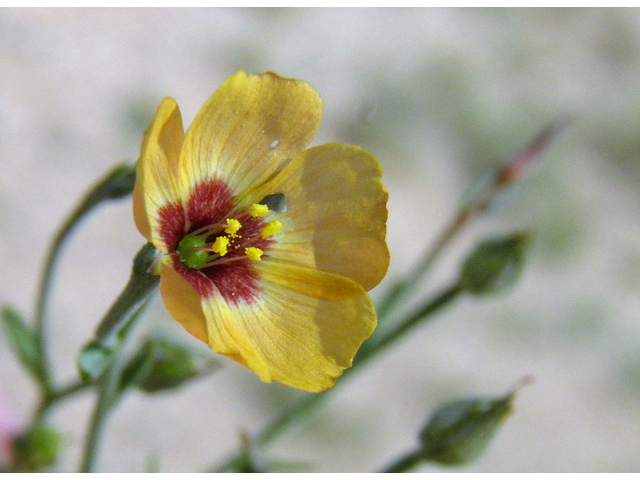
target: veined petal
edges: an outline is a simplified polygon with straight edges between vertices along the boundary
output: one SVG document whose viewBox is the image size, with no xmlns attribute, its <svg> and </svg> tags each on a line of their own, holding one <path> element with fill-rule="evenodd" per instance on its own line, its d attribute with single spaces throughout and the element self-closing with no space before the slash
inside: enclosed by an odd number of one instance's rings
<svg viewBox="0 0 640 480">
<path fill-rule="evenodd" d="M 206 319 L 202 307 L 202 300 L 192 285 L 173 269 L 169 265 L 165 264 L 162 268 L 160 275 L 160 290 L 163 301 L 167 309 L 173 318 L 177 321 L 192 335 L 206 343 L 208 342 L 208 338 L 206 324 Z"/>
<path fill-rule="evenodd" d="M 389 264 L 389 254 L 385 239 L 387 214 L 386 204 L 388 195 L 380 181 L 382 171 L 375 157 L 359 147 L 340 144 L 327 144 L 307 150 L 300 155 L 272 182 L 264 186 L 257 196 L 278 193 L 285 194 L 288 207 L 287 212 L 277 217 L 283 226 L 277 242 L 269 253 L 273 259 L 293 262 L 350 278 L 368 290 L 376 286 L 384 276 Z"/>
<path fill-rule="evenodd" d="M 264 262 L 258 267 L 261 275 L 261 294 L 255 302 L 234 304 L 224 301 L 220 295 L 214 295 L 203 302 L 203 310 L 206 318 L 210 345 L 214 351 L 227 355 L 256 373 L 265 382 L 274 381 L 307 391 L 318 392 L 332 387 L 345 368 L 349 367 L 358 348 L 372 333 L 376 324 L 375 312 L 370 299 L 361 286 L 346 278 L 316 270 Z"/>
<path fill-rule="evenodd" d="M 277 173 L 292 158 L 304 149 L 314 137 L 319 126 L 322 114 L 322 102 L 317 92 L 305 82 L 280 77 L 273 73 L 247 75 L 242 70 L 226 80 L 199 112 L 187 133 L 181 159 L 181 171 L 183 182 L 191 187 L 214 178 L 224 178 L 241 201 L 246 192 L 258 186 Z"/>
<path fill-rule="evenodd" d="M 182 191 L 177 180 L 178 164 L 184 138 L 184 133 L 181 115 L 177 103 L 171 98 L 167 97 L 162 101 L 150 126 L 145 133 L 141 151 L 141 155 L 136 168 L 136 180 L 133 196 L 134 219 L 139 232 L 160 249 L 167 250 L 158 233 L 160 220 L 159 215 L 159 209 L 169 204 L 179 205 L 182 197 Z"/>
</svg>

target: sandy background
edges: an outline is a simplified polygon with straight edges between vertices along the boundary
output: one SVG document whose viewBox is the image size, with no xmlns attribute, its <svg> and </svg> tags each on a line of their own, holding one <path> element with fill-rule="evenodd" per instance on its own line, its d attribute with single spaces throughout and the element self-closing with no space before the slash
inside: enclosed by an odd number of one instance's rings
<svg viewBox="0 0 640 480">
<path fill-rule="evenodd" d="M 331 141 L 359 144 L 378 156 L 385 170 L 384 182 L 390 193 L 389 243 L 393 260 L 387 281 L 372 293 L 377 298 L 390 280 L 402 274 L 453 214 L 465 189 L 557 117 L 569 114 L 575 120 L 551 146 L 539 168 L 455 243 L 423 289 L 434 291 L 453 277 L 461 255 L 485 235 L 529 227 L 537 233 L 523 279 L 510 294 L 478 300 L 465 298 L 366 368 L 303 426 L 294 428 L 266 451 L 270 457 L 305 462 L 315 471 L 373 471 L 414 446 L 416 435 L 428 412 L 439 402 L 468 395 L 501 394 L 526 374 L 537 379 L 517 397 L 516 410 L 486 455 L 462 471 L 638 471 L 640 430 L 640 194 L 640 10 L 0 10 L 0 299 L 30 316 L 47 244 L 87 187 L 117 162 L 136 159 L 143 130 L 162 97 L 170 94 L 179 102 L 186 124 L 225 78 L 242 67 L 250 72 L 270 70 L 310 82 L 326 102 L 324 121 L 315 144 Z M 238 446 L 240 431 L 254 433 L 296 395 L 287 388 L 263 384 L 239 366 L 223 360 L 225 368 L 212 377 L 160 398 L 131 394 L 112 419 L 100 467 L 104 471 L 144 471 L 150 458 L 156 458 L 162 471 L 199 471 Z M 124 201 L 99 210 L 75 236 L 62 263 L 53 303 L 53 344 L 58 380 L 72 378 L 75 354 L 127 280 L 131 258 L 143 242 L 132 222 L 130 202 Z M 0 395 L 13 421 L 26 422 L 36 397 L 32 385 L 8 351 L 6 340 L 0 337 Z M 88 394 L 61 408 L 53 417 L 69 445 L 59 470 L 77 470 L 83 434 L 93 400 Z M 158 299 L 149 311 L 147 327 L 168 331 L 184 342 L 197 343 L 172 322 Z"/>
</svg>

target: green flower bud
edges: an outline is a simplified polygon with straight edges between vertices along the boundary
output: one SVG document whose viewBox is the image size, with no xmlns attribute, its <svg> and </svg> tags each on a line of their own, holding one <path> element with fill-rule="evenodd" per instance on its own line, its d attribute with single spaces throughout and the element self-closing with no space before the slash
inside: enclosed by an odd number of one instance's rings
<svg viewBox="0 0 640 480">
<path fill-rule="evenodd" d="M 19 472 L 35 472 L 54 464 L 57 458 L 62 443 L 59 433 L 44 425 L 40 424 L 35 426 L 30 430 L 21 434 L 13 440 L 14 458 L 14 469 Z"/>
<path fill-rule="evenodd" d="M 491 441 L 506 418 L 512 411 L 512 401 L 516 391 L 533 380 L 533 377 L 525 377 L 507 395 L 499 398 L 478 398 L 455 401 L 444 405 L 437 409 L 421 432 L 420 437 L 421 445 L 419 451 L 413 455 L 423 460 L 436 462 L 445 465 L 461 465 L 475 460 L 487 449 Z"/>
<path fill-rule="evenodd" d="M 112 350 L 104 346 L 100 341 L 96 340 L 85 346 L 78 357 L 77 363 L 82 380 L 88 383 L 97 380 L 106 370 L 112 359 Z"/>
<path fill-rule="evenodd" d="M 122 164 L 115 167 L 104 176 L 89 194 L 91 199 L 97 201 L 122 198 L 131 194 L 135 185 L 136 171 L 135 166 L 127 164 Z"/>
<path fill-rule="evenodd" d="M 204 362 L 199 362 L 191 350 L 183 346 L 161 339 L 149 339 L 142 346 L 138 352 L 129 363 L 123 374 L 123 386 L 134 385 L 146 392 L 153 393 L 164 390 L 177 388 L 186 382 L 197 377 L 218 365 L 209 359 Z"/>
<path fill-rule="evenodd" d="M 462 267 L 459 282 L 460 288 L 477 295 L 496 292 L 512 286 L 518 278 L 523 267 L 528 240 L 528 236 L 522 232 L 513 235 L 483 242 L 467 258 Z"/>
</svg>

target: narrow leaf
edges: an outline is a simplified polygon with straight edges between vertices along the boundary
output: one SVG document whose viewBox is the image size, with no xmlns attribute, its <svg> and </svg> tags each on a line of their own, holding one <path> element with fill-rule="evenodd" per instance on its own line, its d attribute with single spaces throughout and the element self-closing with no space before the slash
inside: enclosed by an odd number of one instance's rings
<svg viewBox="0 0 640 480">
<path fill-rule="evenodd" d="M 40 358 L 37 343 L 34 332 L 12 308 L 8 307 L 4 307 L 2 311 L 2 317 L 7 337 L 17 356 L 22 363 L 36 378 L 41 379 Z"/>
</svg>

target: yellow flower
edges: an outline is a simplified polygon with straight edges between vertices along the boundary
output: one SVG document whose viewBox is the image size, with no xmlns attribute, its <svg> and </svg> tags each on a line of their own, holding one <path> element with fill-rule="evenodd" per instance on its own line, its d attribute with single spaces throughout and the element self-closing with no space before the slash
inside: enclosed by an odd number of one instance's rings
<svg viewBox="0 0 640 480">
<path fill-rule="evenodd" d="M 308 84 L 271 73 L 248 75 L 241 71 L 227 79 L 202 108 L 185 135 L 177 102 L 165 97 L 143 139 L 133 200 L 135 222 L 140 232 L 163 254 L 154 272 L 160 275 L 160 292 L 170 314 L 191 334 L 256 373 L 265 382 L 274 381 L 307 391 L 322 391 L 332 387 L 343 370 L 349 367 L 358 348 L 372 333 L 376 324 L 375 311 L 367 292 L 379 283 L 387 271 L 389 256 L 385 240 L 387 194 L 380 182 L 381 170 L 374 156 L 359 147 L 340 144 L 328 144 L 304 150 L 316 134 L 322 115 L 322 103 L 316 91 Z M 273 198 L 284 199 L 287 208 L 276 207 Z"/>
</svg>

